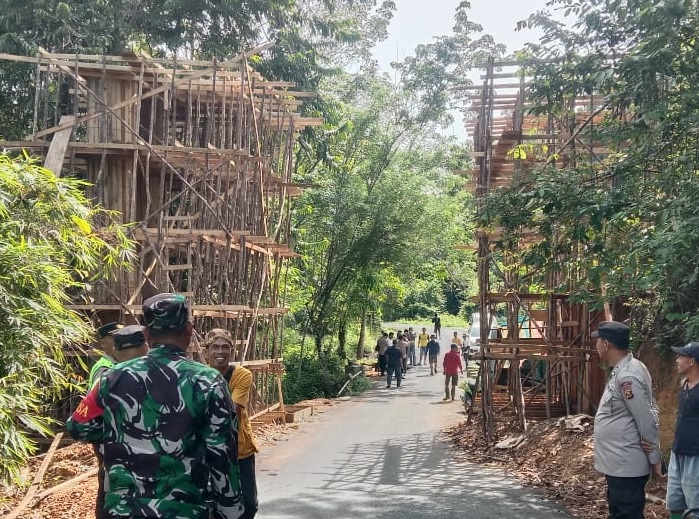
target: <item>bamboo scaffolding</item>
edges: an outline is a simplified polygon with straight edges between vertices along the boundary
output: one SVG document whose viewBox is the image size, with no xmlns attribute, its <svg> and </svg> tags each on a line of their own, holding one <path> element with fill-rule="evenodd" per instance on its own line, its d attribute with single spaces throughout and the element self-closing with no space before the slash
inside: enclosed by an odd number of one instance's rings
<svg viewBox="0 0 699 519">
<path fill-rule="evenodd" d="M 477 246 L 479 294 L 477 300 L 481 316 L 479 380 L 481 391 L 472 409 L 481 409 L 484 437 L 493 442 L 496 422 L 515 419 L 521 430 L 526 432 L 528 419 L 578 412 L 592 412 L 600 396 L 601 386 L 594 383 L 599 369 L 594 363 L 597 357 L 589 335 L 589 325 L 600 317 L 583 305 L 570 303 L 566 293 L 552 293 L 565 279 L 551 279 L 544 292 L 537 294 L 523 293 L 526 281 L 517 272 L 514 250 L 499 249 L 499 230 L 476 232 Z M 463 171 L 476 198 L 477 207 L 481 207 L 483 198 L 495 187 L 509 185 L 534 161 L 515 158 L 509 153 L 516 145 L 546 143 L 549 158 L 558 153 L 560 163 L 573 162 L 577 155 L 576 145 L 585 151 L 588 160 L 597 161 L 607 151 L 595 144 L 588 131 L 607 109 L 604 96 L 590 95 L 569 98 L 563 115 L 529 116 L 526 110 L 535 103 L 528 96 L 528 81 L 515 62 L 505 65 L 491 60 L 484 65 L 483 84 L 468 87 L 474 118 L 466 124 L 474 139 L 474 169 Z M 503 308 L 507 317 L 506 337 L 494 337 L 489 316 L 497 314 Z M 525 247 L 539 239 L 530 232 L 524 232 L 519 247 Z M 529 322 L 527 333 L 531 338 L 523 338 L 522 317 Z M 505 292 L 490 292 L 493 285 L 504 286 Z M 500 260 L 496 262 L 494 252 L 498 252 Z M 498 114 L 507 109 L 506 116 Z M 520 83 L 510 82 L 517 77 Z M 511 80 L 502 84 L 501 79 Z M 529 371 L 523 369 L 528 363 Z"/>
<path fill-rule="evenodd" d="M 43 51 L 35 57 L 0 54 L 0 59 L 36 64 L 37 78 L 31 134 L 25 141 L 0 143 L 6 149 L 31 149 L 45 155 L 59 132 L 72 132 L 62 168 L 80 175 L 92 184 L 87 194 L 108 209 L 117 210 L 123 223 L 131 224 L 130 236 L 139 244 L 132 270 L 120 272 L 115 280 L 100 280 L 88 294 L 82 294 L 70 308 L 86 313 L 95 323 L 116 320 L 137 321 L 140 311 L 140 301 L 160 291 L 176 291 L 188 296 L 196 328 L 202 334 L 212 327 L 227 327 L 235 337 L 237 362 L 262 362 L 255 372 L 254 412 L 276 406 L 284 408 L 278 362 L 283 350 L 280 325 L 286 310 L 280 302 L 281 276 L 285 262 L 296 255 L 289 246 L 289 197 L 299 195 L 303 186 L 293 183 L 294 143 L 302 129 L 323 124 L 321 119 L 304 117 L 296 110 L 313 93 L 297 92 L 293 83 L 267 80 L 248 66 L 245 54 L 224 62 L 149 59 L 130 56 L 58 55 Z M 200 355 L 200 347 L 193 345 L 192 353 Z M 68 92 L 64 103 L 57 93 Z"/>
</svg>

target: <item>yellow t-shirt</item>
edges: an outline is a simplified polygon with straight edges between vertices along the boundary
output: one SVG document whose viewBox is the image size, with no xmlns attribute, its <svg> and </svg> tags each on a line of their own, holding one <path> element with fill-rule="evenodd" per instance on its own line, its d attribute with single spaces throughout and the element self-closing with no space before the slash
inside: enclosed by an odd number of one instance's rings
<svg viewBox="0 0 699 519">
<path fill-rule="evenodd" d="M 241 366 L 236 366 L 229 382 L 229 387 L 232 399 L 234 403 L 239 405 L 242 409 L 238 416 L 238 459 L 243 459 L 259 452 L 259 448 L 253 434 L 251 423 L 247 411 L 247 407 L 253 378 L 251 371 Z"/>
<path fill-rule="evenodd" d="M 418 346 L 421 347 L 426 347 L 428 342 L 429 342 L 429 335 L 426 333 L 422 333 L 418 335 Z"/>
<path fill-rule="evenodd" d="M 452 338 L 452 343 L 455 344 L 460 347 L 463 345 L 463 340 L 457 336 L 457 337 Z"/>
</svg>

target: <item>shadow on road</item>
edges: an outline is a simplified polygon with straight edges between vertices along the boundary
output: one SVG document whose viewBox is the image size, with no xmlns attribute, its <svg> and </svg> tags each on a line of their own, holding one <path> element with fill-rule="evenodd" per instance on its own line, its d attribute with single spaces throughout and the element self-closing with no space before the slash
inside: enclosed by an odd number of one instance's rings
<svg viewBox="0 0 699 519">
<path fill-rule="evenodd" d="M 433 434 L 426 435 L 406 435 L 396 431 L 395 437 L 385 441 L 370 443 L 356 443 L 338 457 L 336 463 L 321 471 L 304 475 L 320 484 L 294 495 L 268 501 L 261 510 L 266 518 L 381 518 L 404 519 L 433 518 L 495 518 L 520 519 L 569 517 L 553 504 L 524 489 L 501 471 L 475 465 L 458 458 L 453 451 Z"/>
</svg>

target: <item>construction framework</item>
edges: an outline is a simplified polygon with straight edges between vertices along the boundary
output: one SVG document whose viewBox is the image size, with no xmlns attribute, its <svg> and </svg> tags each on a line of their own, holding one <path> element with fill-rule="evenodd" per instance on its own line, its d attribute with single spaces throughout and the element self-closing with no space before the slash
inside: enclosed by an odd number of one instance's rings
<svg viewBox="0 0 699 519">
<path fill-rule="evenodd" d="M 250 413 L 284 405 L 281 390 L 281 340 L 285 307 L 281 300 L 284 266 L 295 254 L 289 246 L 290 199 L 303 191 L 292 180 L 295 140 L 305 127 L 322 124 L 320 119 L 302 117 L 297 110 L 310 93 L 294 91 L 294 83 L 267 80 L 250 68 L 247 58 L 262 48 L 224 62 L 171 60 L 124 56 L 78 55 L 39 53 L 36 57 L 0 55 L 0 59 L 32 64 L 36 89 L 31 134 L 22 142 L 0 142 L 4 149 L 26 149 L 43 158 L 45 167 L 57 173 L 80 177 L 89 182 L 88 195 L 102 207 L 116 211 L 137 245 L 137 258 L 132 269 L 119 272 L 114 279 L 100 281 L 71 307 L 89 316 L 95 324 L 117 320 L 136 323 L 142 300 L 158 292 L 180 292 L 189 299 L 197 331 L 202 334 L 213 327 L 229 328 L 236 342 L 236 360 L 254 371 L 256 391 L 250 403 Z M 194 342 L 192 355 L 201 355 L 201 348 Z"/>
<path fill-rule="evenodd" d="M 563 273 L 547 274 L 546 286 L 535 291 L 520 277 L 512 242 L 502 241 L 499 229 L 478 229 L 477 244 L 480 322 L 480 364 L 477 385 L 482 388 L 473 410 L 482 413 L 484 433 L 489 441 L 493 441 L 497 422 L 516 422 L 524 433 L 527 429 L 527 420 L 556 417 L 576 413 L 594 414 L 604 386 L 604 377 L 590 332 L 603 314 L 570 300 L 568 293 L 556 291 L 567 284 Z M 468 87 L 473 117 L 467 123 L 467 129 L 474 138 L 474 170 L 464 172 L 478 209 L 491 191 L 525 178 L 529 170 L 544 161 L 562 167 L 582 159 L 592 162 L 601 160 L 605 152 L 584 129 L 590 129 L 599 119 L 605 108 L 603 97 L 595 95 L 573 96 L 565 98 L 565 109 L 556 113 L 543 111 L 542 115 L 528 115 L 531 103 L 528 80 L 523 64 L 516 61 L 491 61 L 484 65 L 483 84 Z M 540 239 L 533 233 L 524 230 L 514 249 L 530 247 Z M 492 329 L 492 319 L 483 316 L 506 315 L 507 325 L 500 329 Z"/>
</svg>

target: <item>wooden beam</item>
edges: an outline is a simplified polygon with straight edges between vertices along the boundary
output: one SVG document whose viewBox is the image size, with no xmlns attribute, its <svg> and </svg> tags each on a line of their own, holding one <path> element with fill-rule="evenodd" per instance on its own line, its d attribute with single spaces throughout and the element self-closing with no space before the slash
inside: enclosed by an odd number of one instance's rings
<svg viewBox="0 0 699 519">
<path fill-rule="evenodd" d="M 66 151 L 73 131 L 73 125 L 57 132 L 54 135 L 50 145 L 43 164 L 44 168 L 53 171 L 56 176 L 60 178 Z M 59 124 L 65 124 L 72 123 L 76 117 L 64 115 L 60 119 Z"/>
<path fill-rule="evenodd" d="M 90 478 L 98 474 L 98 468 L 93 468 L 60 484 L 50 488 L 36 495 L 37 501 L 40 501 L 49 496 L 59 491 L 65 490 L 70 488 L 80 482 Z"/>
</svg>

